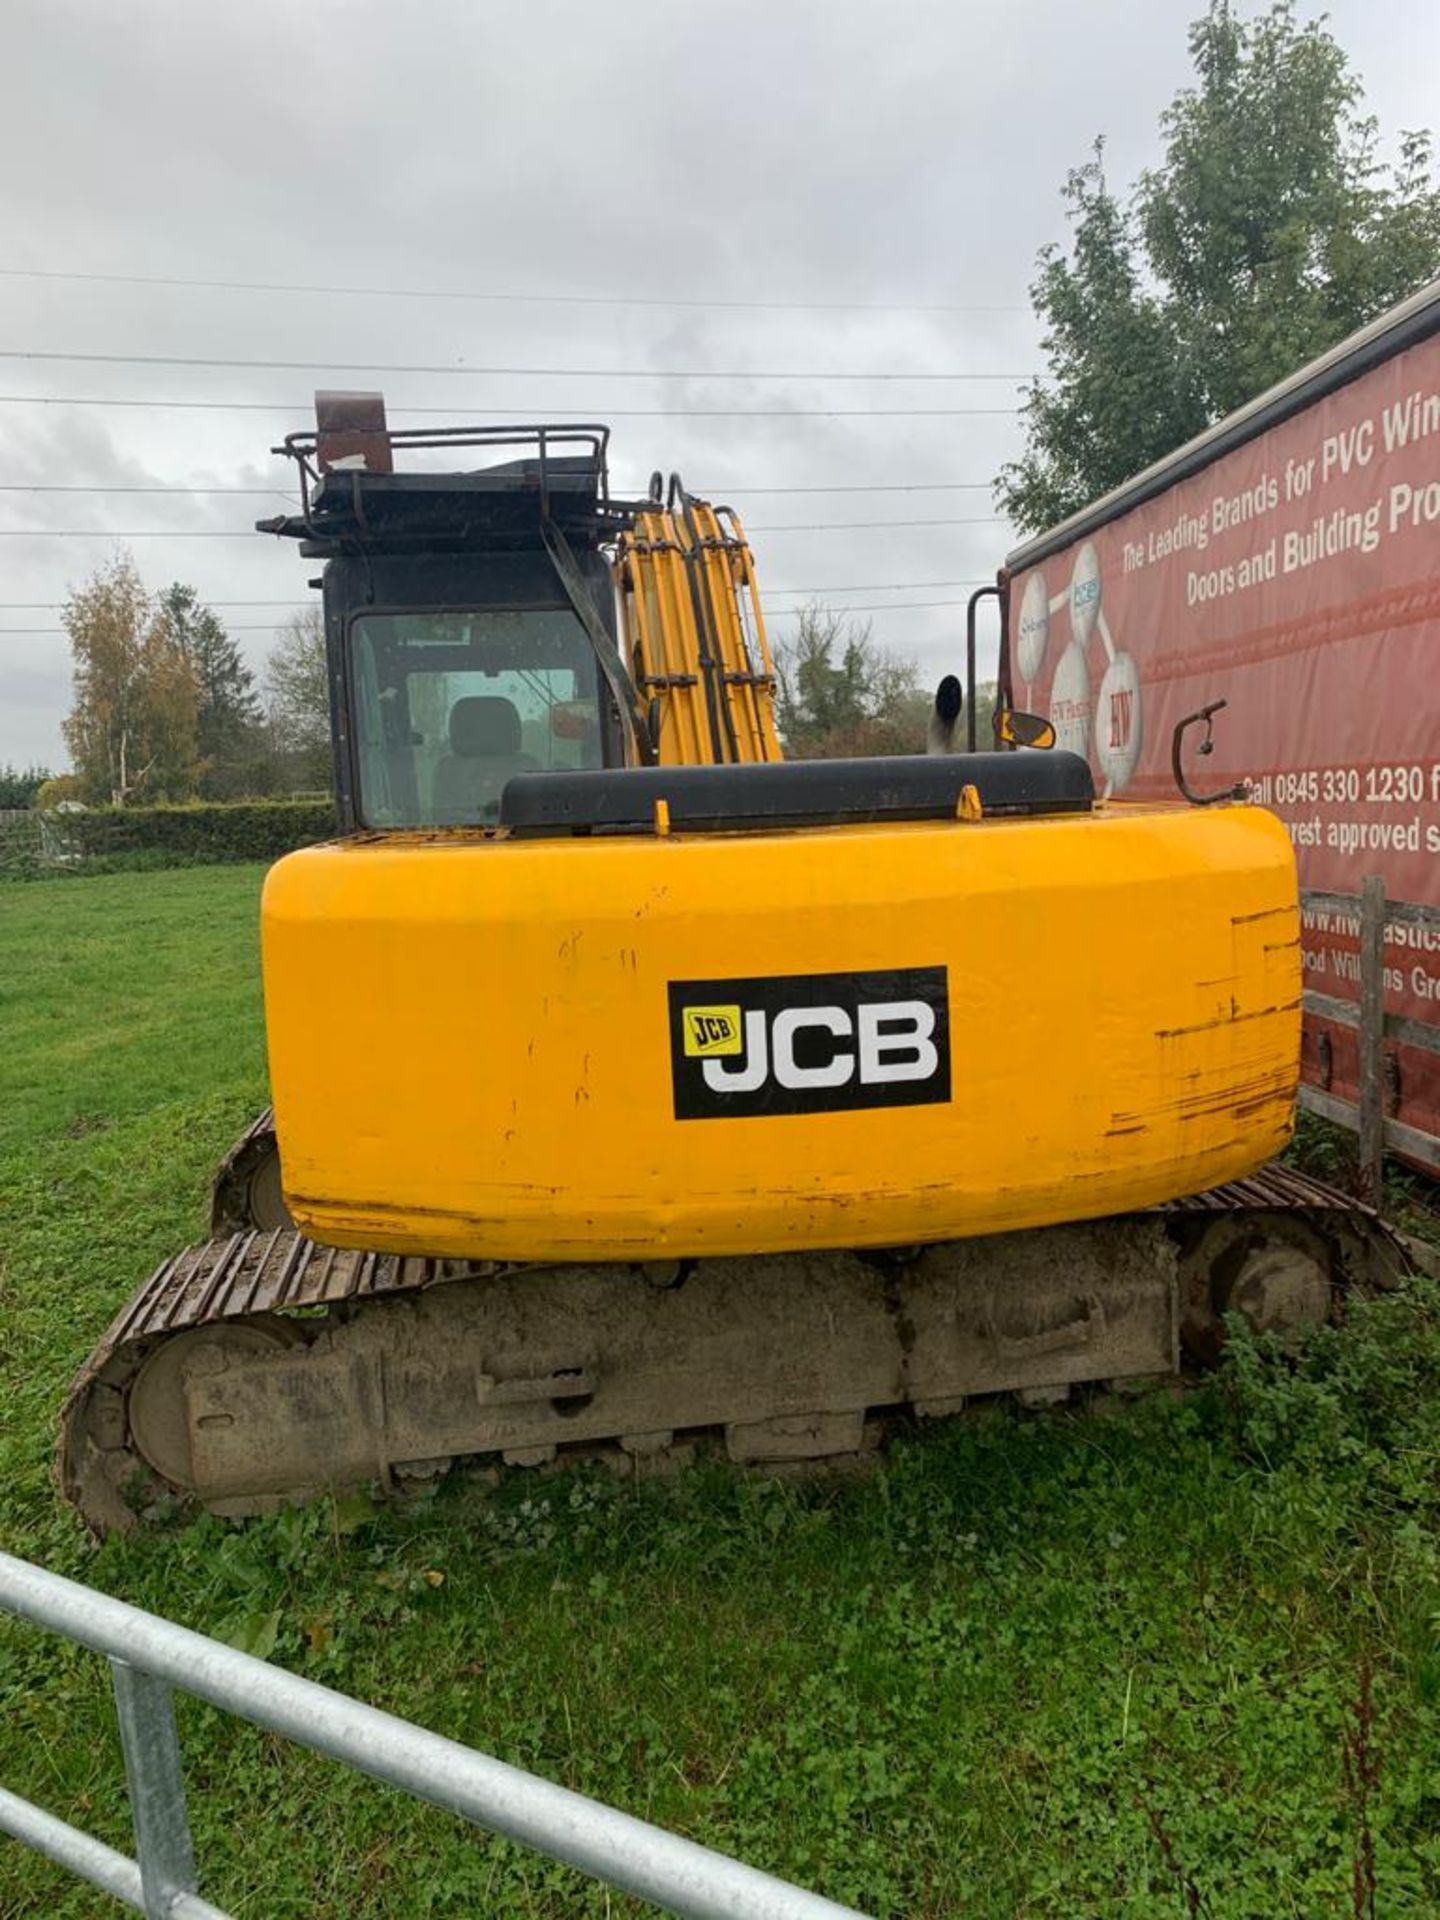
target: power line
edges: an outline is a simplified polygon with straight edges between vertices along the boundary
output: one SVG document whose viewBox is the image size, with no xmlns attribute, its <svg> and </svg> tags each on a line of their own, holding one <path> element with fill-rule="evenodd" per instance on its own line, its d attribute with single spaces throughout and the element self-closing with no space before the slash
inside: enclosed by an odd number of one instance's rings
<svg viewBox="0 0 1440 1920">
<path fill-rule="evenodd" d="M 993 584 L 987 577 L 934 581 L 886 583 L 852 583 L 798 586 L 766 586 L 765 597 L 773 595 L 823 595 L 879 591 L 930 591 L 959 587 Z M 303 608 L 319 605 L 313 597 L 309 600 L 273 599 L 207 599 L 204 604 L 211 608 L 256 608 L 260 607 Z M 0 602 L 0 612 L 19 611 L 59 611 L 69 602 Z M 0 631 L 51 631 L 41 630 L 0 629 Z"/>
<path fill-rule="evenodd" d="M 126 539 L 155 537 L 168 539 L 191 538 L 253 538 L 254 529 L 50 529 L 2 528 L 0 537 Z"/>
<path fill-rule="evenodd" d="M 293 499 L 299 497 L 281 487 L 199 486 L 172 484 L 100 483 L 0 483 L 0 493 L 72 493 L 254 496 Z M 952 491 L 988 491 L 994 482 L 964 482 L 751 487 L 732 482 L 720 487 L 699 486 L 691 490 L 706 496 L 765 496 L 937 492 Z M 614 488 L 615 495 L 622 499 L 644 494 L 645 488 Z"/>
<path fill-rule="evenodd" d="M 696 491 L 708 495 L 767 495 L 941 492 L 946 491 L 989 491 L 995 482 L 987 480 L 974 482 L 821 485 L 815 486 L 794 485 L 779 487 L 749 487 L 739 483 L 727 483 L 722 487 L 707 487 L 702 484 Z"/>
<path fill-rule="evenodd" d="M 747 532 L 770 534 L 801 531 L 812 532 L 826 532 L 846 530 L 872 530 L 890 528 L 930 528 L 1006 524 L 1004 516 L 989 515 L 971 517 L 938 519 L 865 521 L 861 522 L 758 524 L 747 528 Z"/>
<path fill-rule="evenodd" d="M 85 484 L 69 483 L 0 483 L 0 492 L 55 493 L 103 493 L 189 495 L 243 495 L 292 499 L 299 498 L 292 492 L 279 487 L 203 486 L 164 484 L 102 483 Z"/>
<path fill-rule="evenodd" d="M 63 628 L 38 628 L 0 627 L 0 636 L 56 638 L 67 637 L 67 630 Z M 226 627 L 227 633 L 272 632 L 276 631 L 274 623 L 237 623 Z"/>
<path fill-rule="evenodd" d="M 747 300 L 603 295 L 547 292 L 364 287 L 282 282 L 262 282 L 0 267 L 0 277 L 206 290 L 374 298 L 424 299 L 513 304 L 546 304 L 582 306 L 776 311 L 845 311 L 901 313 L 1016 313 L 1029 311 L 1021 304 Z"/>
<path fill-rule="evenodd" d="M 288 607 L 304 607 L 319 604 L 313 600 L 305 601 L 287 600 L 207 600 L 204 604 L 210 607 L 245 607 L 249 608 L 265 606 Z M 0 602 L 0 611 L 51 611 L 60 610 L 69 604 L 69 601 L 36 603 Z"/>
<path fill-rule="evenodd" d="M 116 529 L 106 528 L 84 529 L 16 528 L 0 528 L 0 538 L 60 538 L 127 539 L 144 538 L 185 539 L 254 538 L 255 529 Z M 748 532 L 770 534 L 796 532 L 833 532 L 855 530 L 911 529 L 1004 524 L 1002 515 L 930 520 L 894 520 L 861 522 L 761 524 L 750 527 Z"/>
<path fill-rule="evenodd" d="M 968 603 L 960 599 L 945 599 L 921 602 L 827 603 L 826 611 L 840 613 L 883 611 L 897 612 L 943 608 L 958 608 Z M 66 630 L 62 628 L 28 628 L 0 626 L 0 638 L 17 637 L 66 638 Z M 227 633 L 272 633 L 276 631 L 276 623 L 227 623 Z M 767 618 L 799 617 L 809 610 L 801 607 L 765 607 Z M 981 580 L 973 584 L 988 584 Z"/>
<path fill-rule="evenodd" d="M 994 583 L 992 577 L 919 582 L 859 583 L 798 587 L 765 587 L 764 594 L 808 595 L 822 595 L 860 591 L 929 591 Z"/>
<path fill-rule="evenodd" d="M 605 407 L 607 418 L 698 419 L 765 418 L 778 419 L 1016 417 L 1022 410 L 1017 407 L 1003 407 L 840 409 L 752 408 L 712 409 L 685 408 L 623 409 Z M 308 416 L 313 403 L 115 397 L 0 394 L 0 404 L 246 412 Z M 571 408 L 532 405 L 524 407 L 487 405 L 486 412 L 534 419 L 543 415 L 562 416 Z M 419 406 L 388 406 L 388 413 L 398 416 L 452 416 L 453 407 Z"/>
<path fill-rule="evenodd" d="M 178 367 L 209 370 L 290 371 L 328 374 L 388 374 L 511 378 L 516 377 L 575 377 L 622 380 L 774 380 L 839 382 L 956 381 L 1007 382 L 1034 378 L 1031 373 L 922 371 L 913 373 L 890 370 L 875 372 L 806 370 L 774 371 L 501 365 L 470 366 L 450 363 L 392 363 L 259 359 L 0 348 L 0 361 Z"/>
<path fill-rule="evenodd" d="M 840 613 L 925 610 L 940 608 L 957 608 L 967 605 L 966 601 L 958 599 L 921 602 L 848 603 L 834 603 L 827 605 L 825 611 Z M 807 609 L 790 607 L 767 609 L 767 617 L 801 616 Z"/>
</svg>

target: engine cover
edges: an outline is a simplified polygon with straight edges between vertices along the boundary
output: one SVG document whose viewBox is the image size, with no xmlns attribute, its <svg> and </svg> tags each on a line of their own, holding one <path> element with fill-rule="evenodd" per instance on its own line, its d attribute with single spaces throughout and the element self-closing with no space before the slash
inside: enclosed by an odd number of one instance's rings
<svg viewBox="0 0 1440 1920">
<path fill-rule="evenodd" d="M 1298 1074 L 1301 992 L 1296 881 L 1289 839 L 1273 815 L 1247 805 L 1194 809 L 1115 805 L 1077 816 L 890 823 L 734 833 L 626 832 L 575 837 L 367 835 L 291 855 L 272 868 L 263 893 L 263 955 L 271 1076 L 287 1201 L 300 1228 L 325 1243 L 395 1252 L 518 1260 L 619 1260 L 909 1244 L 1106 1216 L 1248 1175 L 1288 1140 Z"/>
</svg>

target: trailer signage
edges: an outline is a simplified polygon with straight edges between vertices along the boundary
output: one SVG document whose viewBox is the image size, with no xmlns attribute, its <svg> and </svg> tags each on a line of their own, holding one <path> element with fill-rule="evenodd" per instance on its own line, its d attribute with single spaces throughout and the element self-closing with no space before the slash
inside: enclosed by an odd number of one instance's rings
<svg viewBox="0 0 1440 1920">
<path fill-rule="evenodd" d="M 1051 537 L 1011 557 L 1009 638 L 1016 705 L 1050 715 L 1061 744 L 1088 754 L 1106 797 L 1171 798 L 1170 737 L 1179 719 L 1224 696 L 1203 784 L 1216 789 L 1239 781 L 1287 822 L 1306 889 L 1357 895 L 1366 873 L 1382 872 L 1390 898 L 1440 906 L 1440 292 L 1433 327 L 1387 358 L 1368 355 L 1352 378 L 1335 377 L 1269 427 L 1234 433 L 1214 459 L 1189 461 L 1170 486 L 1160 476 L 1079 524 L 1070 545 Z M 1401 929 L 1390 928 L 1391 1012 L 1434 1023 L 1440 1003 L 1440 953 L 1394 952 Z M 1353 954 L 1353 930 L 1334 915 L 1307 916 L 1307 983 L 1327 993 L 1354 996 L 1344 957 Z M 1440 1134 L 1440 1060 L 1401 1049 L 1399 1117 Z M 1353 1084 L 1353 1038 L 1336 1030 L 1332 1052 L 1337 1092 Z"/>
</svg>

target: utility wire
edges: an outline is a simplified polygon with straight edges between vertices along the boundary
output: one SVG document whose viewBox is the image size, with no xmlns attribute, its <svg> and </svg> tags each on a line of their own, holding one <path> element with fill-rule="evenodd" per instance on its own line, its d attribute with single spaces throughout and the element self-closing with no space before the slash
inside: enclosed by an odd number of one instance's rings
<svg viewBox="0 0 1440 1920">
<path fill-rule="evenodd" d="M 288 371 L 328 374 L 387 374 L 481 377 L 575 377 L 622 380 L 770 380 L 848 382 L 903 381 L 950 382 L 961 381 L 1010 382 L 1034 378 L 1033 374 L 1002 372 L 879 371 L 875 372 L 806 370 L 776 371 L 500 365 L 315 361 L 284 359 L 257 359 L 0 348 L 0 361 L 178 367 L 209 370 Z"/>
<path fill-rule="evenodd" d="M 0 483 L 0 492 L 51 493 L 120 493 L 180 495 L 244 495 L 298 500 L 298 495 L 281 487 L 203 486 L 167 484 L 55 483 Z"/>
<path fill-rule="evenodd" d="M 29 628 L 0 626 L 0 637 L 33 637 L 50 638 L 67 637 L 66 628 Z M 226 628 L 227 633 L 266 632 L 276 632 L 275 623 L 227 623 Z"/>
<path fill-rule="evenodd" d="M 932 591 L 958 587 L 969 587 L 994 583 L 983 577 L 940 581 L 886 583 L 854 583 L 796 586 L 766 586 L 763 597 L 767 599 L 772 595 L 811 596 L 880 591 Z M 303 608 L 318 606 L 318 601 L 313 598 L 305 601 L 286 599 L 207 599 L 204 604 L 212 608 L 256 608 L 260 607 Z M 70 602 L 0 602 L 0 611 L 60 611 Z"/>
<path fill-rule="evenodd" d="M 201 486 L 170 484 L 99 483 L 0 483 L 0 492 L 216 495 L 225 494 L 291 498 L 299 497 L 279 487 Z M 766 496 L 785 495 L 900 493 L 958 491 L 988 491 L 993 482 L 965 482 L 751 487 L 728 482 L 720 487 L 707 487 L 703 483 L 691 490 L 704 495 Z M 615 487 L 615 497 L 624 499 L 645 494 L 645 487 L 627 488 Z"/>
<path fill-rule="evenodd" d="M 72 538 L 115 539 L 154 538 L 177 539 L 202 538 L 254 538 L 254 529 L 44 529 L 15 528 L 0 528 L 0 538 Z"/>
<path fill-rule="evenodd" d="M 284 282 L 251 281 L 0 267 L 0 277 L 226 291 L 374 298 L 424 299 L 515 304 L 545 304 L 578 306 L 786 311 L 847 311 L 901 313 L 1021 313 L 1029 310 L 1021 304 L 753 300 L 649 297 L 544 292 L 370 287 Z"/>
<path fill-rule="evenodd" d="M 960 598 L 924 602 L 834 603 L 828 605 L 824 611 L 838 613 L 885 611 L 897 612 L 943 608 L 957 608 L 968 604 Z M 59 628 L 32 628 L 0 627 L 0 638 L 21 637 L 66 638 L 66 630 Z M 225 626 L 227 633 L 276 632 L 275 623 L 236 623 Z M 767 618 L 798 617 L 808 609 L 797 607 L 770 607 L 765 609 Z"/>
<path fill-rule="evenodd" d="M 919 602 L 846 603 L 839 602 L 827 604 L 824 611 L 838 613 L 854 613 L 858 612 L 926 610 L 940 608 L 958 608 L 968 604 L 960 598 Z M 767 608 L 767 617 L 801 616 L 807 609 L 795 607 Z"/>
<path fill-rule="evenodd" d="M 743 486 L 739 480 L 726 480 L 725 486 L 700 486 L 690 491 L 718 495 L 731 492 L 736 498 L 743 493 L 988 493 L 995 484 L 992 480 L 908 480 L 887 486 Z"/>
<path fill-rule="evenodd" d="M 1003 516 L 998 515 L 918 520 L 895 520 L 823 523 L 784 523 L 758 524 L 747 528 L 747 533 L 828 532 L 846 530 L 872 530 L 890 528 L 928 528 L 1007 524 Z"/>
<path fill-rule="evenodd" d="M 895 418 L 1016 417 L 1022 410 L 1017 407 L 997 407 L 842 409 L 744 408 L 718 409 L 679 408 L 631 409 L 605 407 L 607 418 L 697 419 L 768 418 L 790 420 L 817 418 Z M 312 403 L 153 398 L 35 395 L 37 394 L 0 394 L 0 404 L 245 412 L 308 416 Z M 486 405 L 487 414 L 519 415 L 531 421 L 545 415 L 564 415 L 571 406 L 553 407 L 533 403 L 525 407 Z M 454 416 L 453 406 L 389 406 L 390 415 Z"/>
<path fill-rule="evenodd" d="M 265 606 L 288 608 L 301 608 L 320 604 L 315 600 L 306 601 L 290 600 L 233 600 L 213 599 L 202 603 L 210 608 L 221 607 L 240 607 L 251 608 Z M 36 603 L 0 602 L 0 611 L 58 611 L 68 605 L 69 601 Z"/>
<path fill-rule="evenodd" d="M 109 528 L 79 529 L 19 528 L 0 528 L 0 538 L 67 538 L 122 539 L 145 538 L 187 539 L 254 538 L 255 529 L 115 529 Z M 930 520 L 896 520 L 861 522 L 758 524 L 746 530 L 753 533 L 828 532 L 855 530 L 911 529 L 1003 524 L 1003 516 L 981 516 L 966 518 Z"/>
<path fill-rule="evenodd" d="M 765 587 L 762 598 L 773 594 L 821 596 L 837 593 L 887 591 L 926 591 L 994 584 L 993 576 L 987 577 L 918 582 L 866 583 L 796 587 Z"/>
</svg>

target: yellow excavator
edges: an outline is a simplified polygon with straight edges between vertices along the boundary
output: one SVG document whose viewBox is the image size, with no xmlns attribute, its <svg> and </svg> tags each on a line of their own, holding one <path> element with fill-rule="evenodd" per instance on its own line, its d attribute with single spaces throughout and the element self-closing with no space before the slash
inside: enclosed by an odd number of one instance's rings
<svg viewBox="0 0 1440 1920">
<path fill-rule="evenodd" d="M 1099 805 L 1083 757 L 1018 747 L 1048 730 L 1000 704 L 996 751 L 786 762 L 752 557 L 738 518 L 656 477 L 645 500 L 611 497 L 604 427 L 388 431 L 379 396 L 321 396 L 318 429 L 289 437 L 302 506 L 263 527 L 321 563 L 340 835 L 277 862 L 263 887 L 262 954 L 273 1110 L 246 1134 L 217 1180 L 215 1238 L 166 1262 L 124 1309 L 78 1377 L 62 1418 L 62 1489 L 102 1532 L 185 1502 L 232 1514 L 354 1483 L 426 1479 L 475 1458 L 539 1467 L 569 1452 L 653 1472 L 711 1436 L 739 1463 L 858 1455 L 886 1418 L 944 1415 L 980 1393 L 1062 1398 L 1075 1384 L 1161 1374 L 1213 1348 L 1226 1310 L 1284 1329 L 1326 1315 L 1334 1291 L 1388 1258 L 1374 1215 L 1268 1162 L 1289 1138 L 1298 1071 L 1301 985 L 1295 869 L 1283 827 L 1254 805 Z"/>
</svg>

